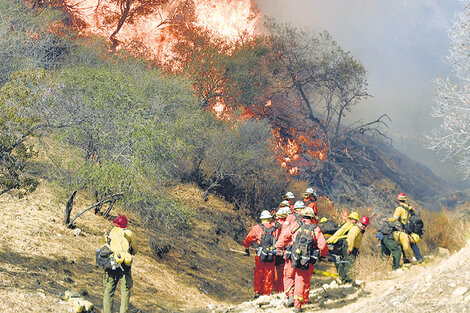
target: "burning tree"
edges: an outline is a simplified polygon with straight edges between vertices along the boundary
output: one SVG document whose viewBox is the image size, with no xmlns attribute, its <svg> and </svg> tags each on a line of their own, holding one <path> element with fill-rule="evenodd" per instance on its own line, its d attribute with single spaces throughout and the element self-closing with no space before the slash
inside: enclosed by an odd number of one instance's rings
<svg viewBox="0 0 470 313">
<path fill-rule="evenodd" d="M 470 154 L 469 150 L 470 132 L 470 99 L 469 95 L 470 81 L 470 38 L 469 34 L 470 20 L 470 1 L 466 0 L 464 9 L 458 14 L 449 32 L 450 42 L 450 49 L 448 59 L 452 64 L 455 77 L 437 81 L 437 89 L 434 109 L 432 115 L 442 120 L 440 124 L 429 136 L 429 149 L 444 151 L 446 154 L 446 158 L 455 160 L 467 179 L 470 175 Z"/>
</svg>

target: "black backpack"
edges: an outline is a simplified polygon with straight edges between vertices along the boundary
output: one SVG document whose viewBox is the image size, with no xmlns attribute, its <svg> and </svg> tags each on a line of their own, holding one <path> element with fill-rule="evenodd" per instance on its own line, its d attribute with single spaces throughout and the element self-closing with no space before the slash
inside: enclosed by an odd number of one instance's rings
<svg viewBox="0 0 470 313">
<path fill-rule="evenodd" d="M 260 224 L 260 225 L 263 230 L 263 234 L 261 237 L 261 241 L 257 251 L 257 255 L 259 256 L 261 261 L 267 263 L 272 263 L 274 260 L 274 252 L 268 249 L 272 247 L 273 247 L 276 241 L 276 239 L 273 234 L 277 227 L 272 226 L 274 227 L 267 228 Z"/>
<path fill-rule="evenodd" d="M 339 225 L 337 223 L 330 219 L 328 219 L 328 220 L 324 222 L 319 224 L 318 226 L 321 230 L 323 234 L 332 235 L 339 229 Z"/>
<path fill-rule="evenodd" d="M 303 224 L 299 227 L 299 231 L 292 246 L 291 251 L 292 267 L 307 270 L 310 264 L 314 264 L 317 260 L 319 256 L 319 251 L 317 247 L 315 239 L 313 238 L 314 234 L 314 229 L 316 226 L 315 224 L 307 225 Z"/>
<path fill-rule="evenodd" d="M 416 235 L 422 236 L 424 229 L 424 224 L 422 219 L 417 215 L 412 215 L 409 220 L 405 227 L 406 232 L 410 234 L 413 233 L 418 234 Z"/>
<path fill-rule="evenodd" d="M 113 264 L 112 263 L 112 257 L 113 253 L 109 247 L 108 245 L 104 245 L 104 246 L 97 250 L 96 250 L 95 254 L 96 260 L 96 265 L 106 270 L 107 269 L 111 269 Z"/>
</svg>

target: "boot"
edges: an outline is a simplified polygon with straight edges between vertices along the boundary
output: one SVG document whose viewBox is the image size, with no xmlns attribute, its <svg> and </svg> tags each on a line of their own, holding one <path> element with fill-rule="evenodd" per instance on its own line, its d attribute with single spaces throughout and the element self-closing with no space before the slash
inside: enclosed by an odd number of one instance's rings
<svg viewBox="0 0 470 313">
<path fill-rule="evenodd" d="M 287 307 L 293 307 L 294 305 L 294 298 L 293 296 L 289 296 L 288 299 L 286 306 Z"/>
</svg>

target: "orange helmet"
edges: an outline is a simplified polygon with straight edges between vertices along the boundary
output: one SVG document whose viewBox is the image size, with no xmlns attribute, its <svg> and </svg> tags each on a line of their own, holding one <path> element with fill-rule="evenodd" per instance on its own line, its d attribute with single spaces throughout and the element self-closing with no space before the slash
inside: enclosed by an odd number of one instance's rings
<svg viewBox="0 0 470 313">
<path fill-rule="evenodd" d="M 400 201 L 406 201 L 407 199 L 407 198 L 406 194 L 402 193 L 399 193 L 397 196 L 397 200 Z"/>
</svg>

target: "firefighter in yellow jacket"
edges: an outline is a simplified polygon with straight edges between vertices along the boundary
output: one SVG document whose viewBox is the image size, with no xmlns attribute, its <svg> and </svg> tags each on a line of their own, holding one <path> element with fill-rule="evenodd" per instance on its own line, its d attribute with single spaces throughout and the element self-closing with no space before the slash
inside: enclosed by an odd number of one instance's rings
<svg viewBox="0 0 470 313">
<path fill-rule="evenodd" d="M 133 286 L 133 282 L 131 272 L 131 267 L 133 256 L 137 251 L 137 248 L 131 231 L 127 229 L 128 223 L 127 218 L 123 215 L 121 215 L 113 221 L 114 227 L 104 235 L 105 242 L 113 252 L 113 267 L 105 270 L 103 278 L 103 282 L 105 289 L 103 300 L 103 313 L 111 313 L 112 311 L 114 300 L 114 294 L 119 280 L 121 280 L 121 300 L 120 313 L 128 313 L 129 311 L 130 290 Z"/>
<path fill-rule="evenodd" d="M 365 229 L 369 224 L 369 219 L 367 216 L 363 216 L 358 222 L 359 223 L 354 224 L 348 232 L 347 237 L 344 241 L 342 247 L 342 252 L 341 257 L 339 263 L 337 267 L 338 274 L 341 278 L 342 282 L 351 282 L 352 280 L 350 273 L 349 273 L 351 268 L 354 263 L 359 251 Z"/>
<path fill-rule="evenodd" d="M 413 206 L 409 205 L 407 202 L 407 196 L 403 193 L 401 193 L 396 196 L 399 203 L 395 210 L 393 217 L 389 218 L 389 221 L 392 222 L 399 221 L 402 227 L 399 231 L 394 231 L 394 240 L 400 244 L 402 248 L 404 255 L 404 262 L 408 263 L 411 261 L 420 263 L 423 262 L 423 258 L 417 245 L 418 240 L 419 242 L 419 237 L 414 236 L 406 232 L 405 228 L 411 216 L 415 214 Z"/>
</svg>

